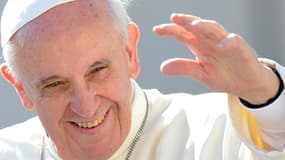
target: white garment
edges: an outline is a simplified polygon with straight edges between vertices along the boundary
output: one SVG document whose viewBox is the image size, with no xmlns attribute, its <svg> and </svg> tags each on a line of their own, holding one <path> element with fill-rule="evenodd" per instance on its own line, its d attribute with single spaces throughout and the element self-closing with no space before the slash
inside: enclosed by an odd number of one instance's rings
<svg viewBox="0 0 285 160">
<path fill-rule="evenodd" d="M 247 119 L 244 120 L 235 109 L 241 107 L 249 113 L 253 114 L 258 121 L 258 126 L 267 127 L 272 131 L 271 138 L 267 143 L 280 143 L 284 144 L 285 137 L 280 137 L 279 133 L 283 132 L 284 122 L 284 107 L 285 103 L 284 96 L 284 90 L 280 97 L 271 105 L 261 109 L 254 110 L 250 110 L 244 107 L 239 103 L 234 105 L 235 97 L 228 98 L 228 95 L 221 93 L 212 93 L 199 95 L 195 96 L 187 94 L 176 94 L 164 95 L 156 90 L 145 90 L 149 104 L 149 112 L 143 134 L 134 149 L 130 159 L 141 160 L 242 160 L 248 160 L 252 159 L 259 160 L 285 160 L 285 152 L 273 151 L 269 152 L 258 150 L 254 142 L 250 128 L 251 127 Z M 4 129 L 0 130 L 0 160 L 40 160 L 43 137 L 46 137 L 44 150 L 45 160 L 60 159 L 50 142 L 45 133 L 37 117 L 23 123 Z M 143 120 L 144 114 L 146 111 L 146 101 L 142 90 L 134 81 L 134 96 L 132 122 L 131 130 L 127 138 L 123 144 L 109 160 L 116 160 L 125 159 L 129 146 L 133 140 Z M 285 69 L 278 65 L 276 67 L 282 76 L 285 80 Z M 281 121 L 280 117 L 283 117 L 282 122 L 275 122 L 276 118 Z M 279 128 L 271 126 L 280 126 Z M 265 135 L 261 133 L 262 138 Z M 228 108 L 228 101 L 230 105 Z"/>
</svg>

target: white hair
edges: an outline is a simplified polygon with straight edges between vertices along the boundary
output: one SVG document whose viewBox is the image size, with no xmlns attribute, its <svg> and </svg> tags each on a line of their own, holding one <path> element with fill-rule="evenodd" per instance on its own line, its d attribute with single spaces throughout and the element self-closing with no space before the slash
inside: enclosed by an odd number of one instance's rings
<svg viewBox="0 0 285 160">
<path fill-rule="evenodd" d="M 128 16 L 127 9 L 127 8 L 130 2 L 130 0 L 107 0 L 107 1 L 109 5 L 108 11 L 111 21 L 111 22 L 114 27 L 121 35 L 123 42 L 126 43 L 128 38 L 128 25 L 131 20 L 132 19 Z M 25 41 L 26 33 L 25 31 L 22 31 L 24 26 L 28 23 L 26 23 L 16 31 L 15 32 L 9 39 L 9 40 L 6 44 L 2 44 L 3 50 L 3 56 L 4 60 L 7 64 L 12 75 L 16 80 L 19 80 L 19 76 L 16 63 L 16 56 L 17 50 L 23 49 Z"/>
<path fill-rule="evenodd" d="M 127 41 L 128 35 L 128 25 L 131 20 L 131 19 L 128 15 L 127 11 L 127 7 L 130 2 L 131 1 L 125 0 L 108 0 L 110 5 L 109 4 L 110 10 L 110 15 L 112 19 L 113 25 L 121 34 L 124 41 Z"/>
</svg>

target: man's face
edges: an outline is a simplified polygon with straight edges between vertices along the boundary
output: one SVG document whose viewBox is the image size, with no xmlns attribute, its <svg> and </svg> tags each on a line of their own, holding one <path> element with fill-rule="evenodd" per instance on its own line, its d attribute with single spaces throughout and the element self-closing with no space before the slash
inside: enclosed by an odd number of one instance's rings
<svg viewBox="0 0 285 160">
<path fill-rule="evenodd" d="M 136 53 L 132 52 L 122 40 L 121 36 L 112 26 L 105 13 L 105 1 L 96 1 L 96 8 L 87 1 L 65 4 L 57 7 L 49 11 L 35 20 L 26 27 L 25 35 L 24 48 L 18 51 L 16 61 L 25 94 L 35 107 L 42 123 L 60 155 L 65 159 L 107 159 L 122 143 L 130 130 L 131 116 L 132 92 L 130 78 L 136 78 L 138 70 L 138 65 L 134 57 L 137 57 Z M 98 10 L 96 15 L 92 10 L 94 8 Z"/>
</svg>

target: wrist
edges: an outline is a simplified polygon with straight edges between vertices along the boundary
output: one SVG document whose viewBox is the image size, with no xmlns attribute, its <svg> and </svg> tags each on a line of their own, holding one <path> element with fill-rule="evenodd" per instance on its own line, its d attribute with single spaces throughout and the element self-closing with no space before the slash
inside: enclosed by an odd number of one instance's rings
<svg viewBox="0 0 285 160">
<path fill-rule="evenodd" d="M 270 104 L 274 102 L 281 94 L 284 89 L 284 84 L 282 79 L 280 75 L 276 69 L 272 67 L 271 69 L 275 75 L 275 79 L 276 77 L 278 80 L 278 89 L 273 89 L 277 87 L 274 87 L 270 89 L 275 90 L 274 94 L 265 100 L 250 100 L 239 97 L 241 103 L 247 107 L 250 108 L 261 108 Z M 262 95 L 265 92 L 267 91 L 263 91 Z M 275 81 L 271 82 L 274 83 L 274 82 Z M 264 95 L 266 95 L 265 93 Z M 258 99 L 257 97 L 256 99 Z"/>
</svg>

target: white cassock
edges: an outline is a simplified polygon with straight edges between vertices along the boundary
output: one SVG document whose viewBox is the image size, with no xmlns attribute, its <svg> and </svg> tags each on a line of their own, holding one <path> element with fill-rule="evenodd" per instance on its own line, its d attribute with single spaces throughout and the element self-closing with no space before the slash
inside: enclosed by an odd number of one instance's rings
<svg viewBox="0 0 285 160">
<path fill-rule="evenodd" d="M 133 96 L 134 94 L 131 129 L 130 132 L 122 146 L 118 149 L 110 159 L 113 160 L 129 159 L 140 160 L 248 160 L 252 159 L 259 160 L 285 160 L 285 155 L 284 151 L 285 143 L 285 103 L 284 90 L 277 100 L 268 106 L 258 109 L 249 109 L 242 105 L 236 97 L 221 93 L 216 93 L 204 94 L 195 96 L 187 94 L 176 94 L 164 95 L 156 90 L 143 90 L 133 81 Z M 50 140 L 46 135 L 44 130 L 38 118 L 36 117 L 22 123 L 0 130 L 0 160 L 56 160 L 60 159 Z M 1 24 L 1 43 L 3 47 L 9 40 L 20 28 L 46 11 L 60 4 L 70 2 L 74 0 L 50 0 L 46 1 L 36 0 L 9 0 L 3 12 Z M 276 63 L 274 66 L 285 81 L 285 69 Z M 268 146 L 273 146 L 276 150 L 268 150 Z"/>
<path fill-rule="evenodd" d="M 252 160 L 285 160 L 285 153 L 283 150 L 285 142 L 285 112 L 285 103 L 284 90 L 275 102 L 261 109 L 249 109 L 241 105 L 237 97 L 232 96 L 222 93 L 211 93 L 198 95 L 182 94 L 177 94 L 163 95 L 157 90 L 143 90 L 133 81 L 133 91 L 134 95 L 132 117 L 132 124 L 130 132 L 125 141 L 117 151 L 113 155 L 109 160 L 121 160 L 125 159 L 129 151 L 129 159 L 140 160 Z M 50 140 L 46 135 L 37 117 L 16 125 L 0 130 L 0 160 L 38 160 L 43 159 L 47 160 L 60 159 Z M 281 75 L 285 80 L 285 68 L 275 63 L 276 68 Z M 265 151 L 268 145 L 274 146 L 280 150 L 273 151 Z M 140 129 L 142 128 L 142 136 L 136 136 Z"/>
</svg>

